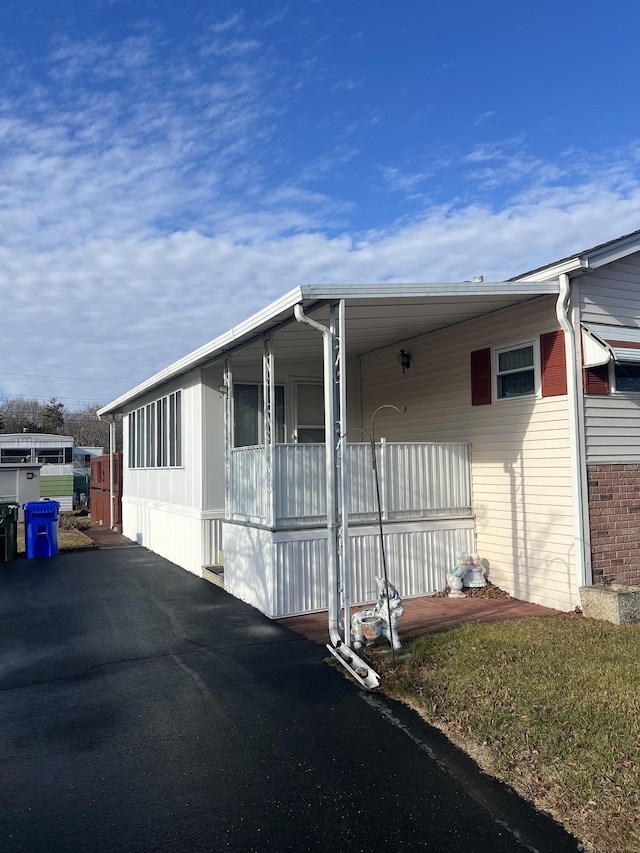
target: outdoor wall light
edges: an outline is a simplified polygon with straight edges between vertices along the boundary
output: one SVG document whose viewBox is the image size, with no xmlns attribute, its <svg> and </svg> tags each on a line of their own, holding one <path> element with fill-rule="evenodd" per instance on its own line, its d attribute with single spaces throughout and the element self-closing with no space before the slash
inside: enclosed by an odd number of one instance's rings
<svg viewBox="0 0 640 853">
<path fill-rule="evenodd" d="M 411 356 L 402 348 L 397 356 L 398 362 L 402 368 L 403 374 L 411 368 L 412 362 Z"/>
<path fill-rule="evenodd" d="M 218 393 L 222 396 L 226 396 L 228 393 L 229 389 L 227 385 L 223 383 L 223 384 L 217 386 Z"/>
<path fill-rule="evenodd" d="M 26 479 L 33 479 L 34 477 L 34 476 L 33 472 L 27 472 L 26 475 Z"/>
</svg>

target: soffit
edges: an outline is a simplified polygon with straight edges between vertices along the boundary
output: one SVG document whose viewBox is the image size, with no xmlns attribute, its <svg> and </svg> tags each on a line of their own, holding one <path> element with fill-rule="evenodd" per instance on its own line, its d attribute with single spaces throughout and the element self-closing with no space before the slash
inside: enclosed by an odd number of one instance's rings
<svg viewBox="0 0 640 853">
<path fill-rule="evenodd" d="M 540 296 L 559 293 L 559 282 L 555 281 L 518 283 L 510 282 L 466 282 L 437 284 L 307 285 L 295 289 L 257 314 L 166 368 L 101 409 L 99 415 L 110 415 L 120 411 L 133 400 L 192 369 L 218 363 L 232 355 L 234 365 L 253 364 L 262 352 L 264 337 L 270 335 L 276 358 L 301 360 L 317 358 L 322 348 L 322 336 L 315 330 L 297 321 L 294 316 L 294 306 L 301 303 L 307 316 L 326 326 L 330 320 L 330 305 L 344 299 L 346 320 L 346 355 L 355 357 L 519 304 Z"/>
</svg>

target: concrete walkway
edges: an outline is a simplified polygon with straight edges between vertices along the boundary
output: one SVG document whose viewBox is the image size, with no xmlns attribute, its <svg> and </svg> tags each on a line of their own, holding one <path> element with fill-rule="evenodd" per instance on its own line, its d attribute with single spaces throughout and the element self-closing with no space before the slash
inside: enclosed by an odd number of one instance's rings
<svg viewBox="0 0 640 853">
<path fill-rule="evenodd" d="M 323 649 L 226 594 L 222 589 L 187 573 L 139 546 L 71 553 L 40 560 L 18 559 L 0 569 L 0 753 L 2 757 L 1 850 L 5 853 L 156 853 L 238 851 L 400 851 L 499 853 L 576 851 L 577 843 L 552 820 L 479 771 L 472 761 L 401 705 L 359 690 L 335 668 L 327 665 Z"/>
</svg>

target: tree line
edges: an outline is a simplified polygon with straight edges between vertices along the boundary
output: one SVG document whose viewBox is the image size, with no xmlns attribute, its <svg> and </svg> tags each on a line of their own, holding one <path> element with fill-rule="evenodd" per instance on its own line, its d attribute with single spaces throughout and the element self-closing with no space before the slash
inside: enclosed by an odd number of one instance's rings
<svg viewBox="0 0 640 853">
<path fill-rule="evenodd" d="M 51 397 L 45 404 L 37 400 L 19 396 L 0 402 L 0 434 L 25 433 L 42 433 L 58 435 L 65 435 L 73 437 L 75 446 L 84 447 L 103 446 L 105 453 L 109 453 L 109 424 L 98 419 L 96 412 L 100 408 L 100 404 L 90 404 L 79 410 L 67 411 L 64 404 L 55 397 Z M 122 423 L 116 422 L 116 450 L 122 450 Z"/>
</svg>

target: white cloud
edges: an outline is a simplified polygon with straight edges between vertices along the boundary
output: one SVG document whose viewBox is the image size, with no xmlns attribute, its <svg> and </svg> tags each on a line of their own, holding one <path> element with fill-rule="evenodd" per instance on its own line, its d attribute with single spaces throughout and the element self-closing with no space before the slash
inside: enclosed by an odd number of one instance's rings
<svg viewBox="0 0 640 853">
<path fill-rule="evenodd" d="M 68 376 L 70 365 L 83 377 L 124 379 L 108 393 L 104 385 L 91 386 L 90 398 L 110 399 L 243 319 L 297 284 L 309 282 L 436 281 L 468 279 L 481 272 L 488 281 L 509 277 L 634 229 L 640 221 L 640 182 L 623 193 L 596 181 L 572 188 L 549 188 L 524 200 L 516 199 L 497 211 L 478 205 L 436 208 L 415 221 L 361 235 L 358 240 L 345 234 L 332 239 L 319 231 L 293 234 L 272 235 L 264 239 L 257 228 L 255 235 L 206 237 L 194 230 L 146 239 L 105 239 L 74 248 L 35 253 L 17 249 L 4 249 L 1 256 L 0 291 L 11 295 L 9 311 L 3 312 L 4 366 L 8 372 L 38 372 Z M 7 375 L 1 387 L 4 392 L 87 398 L 84 383 L 39 381 Z"/>
<path fill-rule="evenodd" d="M 365 157 L 366 135 L 348 145 L 328 135 L 302 152 L 288 122 L 296 123 L 297 85 L 307 72 L 318 86 L 325 72 L 292 61 L 288 66 L 246 35 L 243 16 L 236 14 L 205 28 L 205 43 L 216 47 L 195 61 L 185 49 L 169 50 L 151 27 L 142 28 L 136 38 L 113 43 L 56 36 L 48 66 L 53 76 L 13 78 L 0 103 L 0 324 L 5 374 L 78 375 L 77 382 L 0 374 L 0 393 L 106 402 L 249 315 L 294 286 L 306 282 L 421 281 L 461 280 L 483 273 L 486 280 L 509 277 L 636 228 L 640 224 L 639 146 L 593 156 L 572 148 L 551 161 L 528 151 L 523 139 L 479 143 L 466 152 L 444 144 L 416 159 L 406 155 L 380 168 L 381 157 Z M 405 197 L 416 202 L 367 220 L 386 223 L 362 232 L 349 226 L 371 197 L 356 198 L 349 186 L 352 174 L 374 185 L 384 207 Z M 360 130 L 379 134 L 383 115 L 374 103 L 364 105 Z M 425 200 L 443 196 L 438 185 L 451 187 L 446 205 Z M 381 176 L 399 195 L 381 195 Z M 326 74 L 325 96 L 337 75 Z M 317 126 L 311 122 L 310 140 L 316 142 Z M 121 379 L 112 386 L 96 380 Z"/>
</svg>

